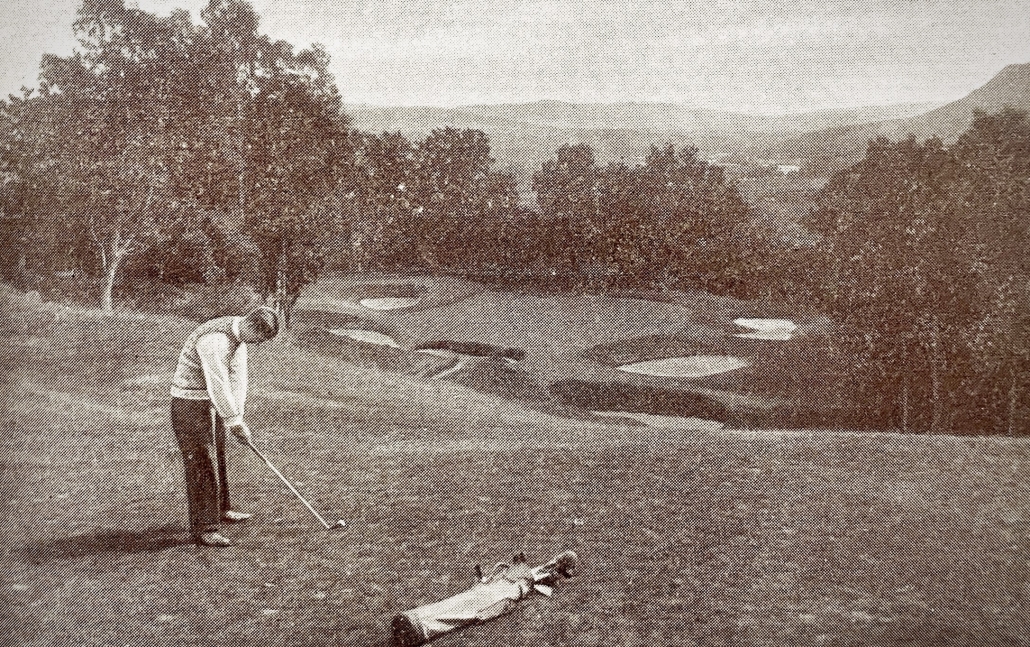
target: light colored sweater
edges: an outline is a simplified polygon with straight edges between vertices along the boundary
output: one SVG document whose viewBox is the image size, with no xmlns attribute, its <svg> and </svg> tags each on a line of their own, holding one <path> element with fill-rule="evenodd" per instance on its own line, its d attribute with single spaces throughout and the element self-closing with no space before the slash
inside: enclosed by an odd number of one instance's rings
<svg viewBox="0 0 1030 647">
<path fill-rule="evenodd" d="M 172 382 L 170 394 L 174 397 L 195 400 L 210 400 L 212 404 L 227 426 L 242 425 L 248 380 L 247 345 L 239 340 L 241 317 L 221 317 L 206 322 L 194 330 L 184 343 Z"/>
</svg>

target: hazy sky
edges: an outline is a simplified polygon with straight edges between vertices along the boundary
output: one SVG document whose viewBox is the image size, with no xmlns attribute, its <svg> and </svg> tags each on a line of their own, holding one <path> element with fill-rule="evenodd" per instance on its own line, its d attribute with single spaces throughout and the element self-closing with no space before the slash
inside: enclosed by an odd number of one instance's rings
<svg viewBox="0 0 1030 647">
<path fill-rule="evenodd" d="M 767 113 L 904 102 L 947 101 L 960 98 L 1011 63 L 1030 63 L 1030 2 L 1024 0 L 708 0 L 688 3 L 665 0 L 540 0 L 521 2 L 514 0 L 252 0 L 262 19 L 261 31 L 301 46 L 320 41 L 332 55 L 332 67 L 345 101 L 355 103 L 454 106 L 475 103 L 523 102 L 546 98 L 580 102 L 663 101 L 746 112 Z M 45 52 L 70 54 L 74 43 L 70 27 L 80 0 L 2 0 L 4 11 L 0 34 L 0 93 L 16 92 L 22 84 L 35 87 L 40 56 Z M 165 16 L 175 7 L 188 8 L 196 21 L 207 0 L 138 0 L 140 8 Z"/>
</svg>

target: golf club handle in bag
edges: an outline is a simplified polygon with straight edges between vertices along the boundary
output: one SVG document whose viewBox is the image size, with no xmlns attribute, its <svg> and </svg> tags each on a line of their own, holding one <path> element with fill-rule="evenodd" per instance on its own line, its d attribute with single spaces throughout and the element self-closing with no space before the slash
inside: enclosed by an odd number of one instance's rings
<svg viewBox="0 0 1030 647">
<path fill-rule="evenodd" d="M 266 465 L 275 475 L 279 477 L 282 481 L 289 489 L 319 521 L 327 530 L 333 528 L 308 502 L 290 482 L 249 439 L 246 444 Z"/>
<path fill-rule="evenodd" d="M 535 592 L 550 595 L 552 585 L 560 576 L 570 577 L 579 564 L 578 556 L 573 551 L 566 551 L 547 563 L 531 569 L 525 563 L 525 557 L 519 554 L 511 564 L 498 564 L 490 575 L 482 578 L 470 589 L 441 601 L 421 606 L 397 615 L 392 621 L 393 647 L 415 647 L 454 630 L 487 621 L 509 612 L 516 607 L 518 602 Z"/>
</svg>

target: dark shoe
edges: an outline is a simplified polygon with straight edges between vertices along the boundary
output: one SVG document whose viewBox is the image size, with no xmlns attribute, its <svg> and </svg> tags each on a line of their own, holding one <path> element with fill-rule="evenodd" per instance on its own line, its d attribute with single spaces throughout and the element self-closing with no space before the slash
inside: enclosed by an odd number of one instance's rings
<svg viewBox="0 0 1030 647">
<path fill-rule="evenodd" d="M 222 515 L 222 520 L 231 523 L 238 523 L 246 521 L 253 516 L 251 513 L 246 513 L 233 510 L 226 510 Z"/>
<path fill-rule="evenodd" d="M 216 531 L 200 533 L 196 538 L 197 545 L 211 547 L 227 547 L 231 545 L 231 541 L 227 538 Z"/>
</svg>

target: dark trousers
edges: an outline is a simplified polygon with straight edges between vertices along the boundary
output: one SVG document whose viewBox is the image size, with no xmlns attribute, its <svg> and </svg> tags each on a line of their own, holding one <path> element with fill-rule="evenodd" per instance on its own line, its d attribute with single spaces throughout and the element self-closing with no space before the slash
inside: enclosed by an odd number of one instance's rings
<svg viewBox="0 0 1030 647">
<path fill-rule="evenodd" d="M 227 483 L 225 453 L 225 429 L 223 420 L 216 414 L 209 401 L 191 400 L 173 397 L 171 401 L 171 424 L 182 454 L 183 459 L 191 529 L 194 535 L 218 530 L 223 513 L 231 508 Z"/>
</svg>

